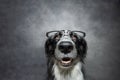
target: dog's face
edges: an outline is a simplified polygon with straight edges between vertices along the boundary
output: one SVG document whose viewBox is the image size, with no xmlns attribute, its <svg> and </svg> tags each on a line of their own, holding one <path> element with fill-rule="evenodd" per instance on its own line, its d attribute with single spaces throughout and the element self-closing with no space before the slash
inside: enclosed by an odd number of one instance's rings
<svg viewBox="0 0 120 80">
<path fill-rule="evenodd" d="M 48 38 L 45 45 L 46 53 L 48 59 L 50 60 L 50 59 L 54 61 L 54 63 L 58 65 L 59 68 L 65 69 L 72 68 L 75 64 L 79 62 L 83 62 L 84 58 L 86 55 L 87 46 L 86 42 L 84 38 L 85 37 L 85 33 L 81 31 L 74 31 L 66 30 L 63 30 L 59 31 L 51 31 L 46 34 Z"/>
</svg>

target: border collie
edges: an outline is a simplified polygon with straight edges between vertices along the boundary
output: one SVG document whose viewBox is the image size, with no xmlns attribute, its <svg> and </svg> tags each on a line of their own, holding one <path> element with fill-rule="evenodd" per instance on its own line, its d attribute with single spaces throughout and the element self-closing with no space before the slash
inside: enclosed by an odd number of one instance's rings
<svg viewBox="0 0 120 80">
<path fill-rule="evenodd" d="M 83 69 L 84 58 L 86 57 L 87 49 L 87 44 L 85 39 L 83 38 L 86 36 L 85 32 L 79 31 L 63 30 L 59 30 L 61 31 L 51 31 L 46 33 L 47 38 L 48 37 L 45 44 L 45 51 L 47 59 L 47 74 L 48 72 L 47 80 L 85 80 Z"/>
</svg>

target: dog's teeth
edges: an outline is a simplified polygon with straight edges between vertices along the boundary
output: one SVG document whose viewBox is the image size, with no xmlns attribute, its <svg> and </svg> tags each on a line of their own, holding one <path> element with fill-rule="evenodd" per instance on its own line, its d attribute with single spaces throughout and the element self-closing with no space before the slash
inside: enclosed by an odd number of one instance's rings
<svg viewBox="0 0 120 80">
<path fill-rule="evenodd" d="M 62 61 L 62 63 L 67 64 L 71 62 L 72 61 Z"/>
</svg>

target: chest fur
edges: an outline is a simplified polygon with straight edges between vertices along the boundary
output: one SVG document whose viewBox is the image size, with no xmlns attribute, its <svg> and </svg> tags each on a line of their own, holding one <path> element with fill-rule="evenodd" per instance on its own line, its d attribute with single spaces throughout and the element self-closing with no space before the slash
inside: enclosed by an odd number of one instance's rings
<svg viewBox="0 0 120 80">
<path fill-rule="evenodd" d="M 59 69 L 57 65 L 54 64 L 53 70 L 53 74 L 55 77 L 55 79 L 53 80 L 84 80 L 83 74 L 81 70 L 82 65 L 80 64 L 82 63 L 77 63 L 72 70 L 64 71 L 66 70 L 63 71 Z"/>
</svg>

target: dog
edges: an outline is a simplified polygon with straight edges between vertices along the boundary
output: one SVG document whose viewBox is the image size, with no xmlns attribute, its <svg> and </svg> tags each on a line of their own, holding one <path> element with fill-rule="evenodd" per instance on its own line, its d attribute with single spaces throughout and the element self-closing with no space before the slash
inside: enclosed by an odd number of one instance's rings
<svg viewBox="0 0 120 80">
<path fill-rule="evenodd" d="M 47 80 L 85 80 L 84 69 L 83 65 L 84 63 L 84 58 L 86 57 L 87 51 L 87 43 L 85 39 L 86 34 L 84 33 L 86 32 L 79 31 L 63 30 L 59 30 L 57 31 L 51 31 L 46 33 L 47 38 L 48 37 L 45 43 L 45 50 L 47 62 Z"/>
</svg>

